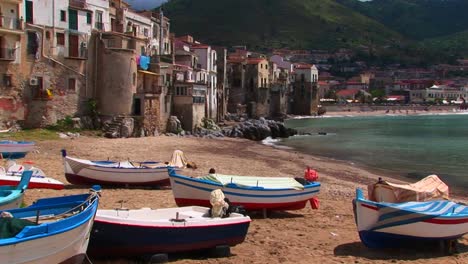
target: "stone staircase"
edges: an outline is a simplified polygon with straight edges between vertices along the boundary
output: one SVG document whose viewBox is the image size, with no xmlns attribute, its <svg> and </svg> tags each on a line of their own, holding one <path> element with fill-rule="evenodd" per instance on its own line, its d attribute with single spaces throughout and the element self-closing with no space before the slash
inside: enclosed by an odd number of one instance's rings
<svg viewBox="0 0 468 264">
<path fill-rule="evenodd" d="M 108 122 L 104 123 L 103 128 L 104 136 L 108 138 L 119 138 L 121 133 L 121 129 L 123 122 L 123 121 L 126 117 L 127 116 L 119 115 L 118 116 L 114 116 L 110 122 Z"/>
</svg>

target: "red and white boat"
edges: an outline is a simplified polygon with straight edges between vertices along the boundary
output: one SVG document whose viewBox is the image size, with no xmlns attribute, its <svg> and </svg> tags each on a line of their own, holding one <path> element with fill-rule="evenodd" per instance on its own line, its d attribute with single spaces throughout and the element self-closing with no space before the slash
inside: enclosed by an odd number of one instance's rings
<svg viewBox="0 0 468 264">
<path fill-rule="evenodd" d="M 73 184 L 86 185 L 101 184 L 99 185 L 133 186 L 169 186 L 169 178 L 167 169 L 168 165 L 159 162 L 149 161 L 140 162 L 122 161 L 94 161 L 76 158 L 68 156 L 64 149 L 62 152 L 64 163 L 65 176 L 68 182 Z"/>
<path fill-rule="evenodd" d="M 0 166 L 0 185 L 16 185 L 20 182 L 23 171 L 32 171 L 32 176 L 28 185 L 28 189 L 38 188 L 53 189 L 60 190 L 64 188 L 64 184 L 57 180 L 46 176 L 44 172 L 39 168 L 32 166 L 32 162 L 25 162 L 22 164 L 17 164 L 14 160 L 9 160 L 6 169 Z"/>
</svg>

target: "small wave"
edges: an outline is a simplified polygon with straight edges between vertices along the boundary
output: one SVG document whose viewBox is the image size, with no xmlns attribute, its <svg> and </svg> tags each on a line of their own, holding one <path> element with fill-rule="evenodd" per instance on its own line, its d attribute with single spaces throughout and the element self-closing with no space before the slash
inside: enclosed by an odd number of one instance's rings
<svg viewBox="0 0 468 264">
<path fill-rule="evenodd" d="M 270 137 L 265 138 L 267 139 L 262 140 L 262 144 L 270 146 L 274 146 L 276 144 L 274 143 L 280 142 L 280 139 L 274 139 Z"/>
<path fill-rule="evenodd" d="M 265 138 L 267 139 L 262 140 L 262 144 L 268 146 L 274 147 L 275 148 L 289 150 L 293 149 L 292 147 L 279 145 L 276 143 L 281 142 L 281 139 L 274 139 L 270 137 Z"/>
</svg>

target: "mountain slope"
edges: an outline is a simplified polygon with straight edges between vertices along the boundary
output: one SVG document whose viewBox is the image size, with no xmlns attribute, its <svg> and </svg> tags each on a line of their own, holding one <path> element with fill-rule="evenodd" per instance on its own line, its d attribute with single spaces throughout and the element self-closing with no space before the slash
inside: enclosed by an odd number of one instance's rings
<svg viewBox="0 0 468 264">
<path fill-rule="evenodd" d="M 466 30 L 468 30 L 468 21 L 465 16 L 468 12 L 468 0 L 375 0 L 366 2 L 362 2 L 357 0 L 335 0 L 342 4 L 383 24 L 407 37 L 418 40 L 443 36 L 452 34 Z"/>
<path fill-rule="evenodd" d="M 346 7 L 331 0 L 170 0 L 164 7 L 165 12 L 172 21 L 171 30 L 178 35 L 191 34 L 197 39 L 208 43 L 222 45 L 246 45 L 250 48 L 260 50 L 284 47 L 303 49 L 354 47 L 361 45 L 386 45 L 401 42 L 403 39 L 400 34 L 388 29 L 381 24 Z"/>
</svg>

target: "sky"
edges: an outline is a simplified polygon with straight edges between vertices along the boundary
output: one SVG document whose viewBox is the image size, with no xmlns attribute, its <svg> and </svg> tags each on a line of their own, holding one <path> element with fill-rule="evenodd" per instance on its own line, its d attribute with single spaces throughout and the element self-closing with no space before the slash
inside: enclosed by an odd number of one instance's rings
<svg viewBox="0 0 468 264">
<path fill-rule="evenodd" d="M 124 1 L 128 3 L 135 9 L 140 9 L 138 10 L 145 9 L 152 9 L 161 5 L 161 3 L 167 2 L 167 0 L 126 0 Z"/>
</svg>

